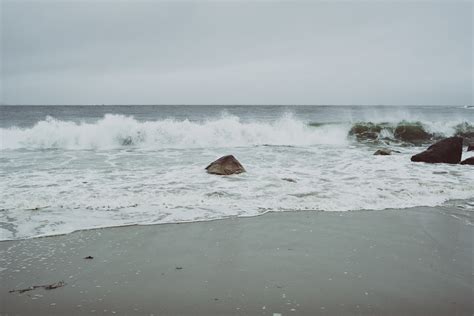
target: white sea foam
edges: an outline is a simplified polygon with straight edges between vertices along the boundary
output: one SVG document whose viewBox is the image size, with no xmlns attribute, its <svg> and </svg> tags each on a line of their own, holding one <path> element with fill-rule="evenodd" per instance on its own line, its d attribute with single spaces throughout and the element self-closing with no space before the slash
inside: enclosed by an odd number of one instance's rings
<svg viewBox="0 0 474 316">
<path fill-rule="evenodd" d="M 36 149 L 56 148 L 71 149 L 104 149 L 119 148 L 125 146 L 135 146 L 154 149 L 159 148 L 231 147 L 268 144 L 273 145 L 289 145 L 300 146 L 320 144 L 341 143 L 346 143 L 347 128 L 329 125 L 317 129 L 309 127 L 305 122 L 295 119 L 290 115 L 286 115 L 273 122 L 243 122 L 236 116 L 224 116 L 217 119 L 200 122 L 169 119 L 154 121 L 139 122 L 132 117 L 108 114 L 104 118 L 93 123 L 62 121 L 49 117 L 30 128 L 22 129 L 14 127 L 0 129 L 2 140 L 1 149 L 31 148 Z"/>
<path fill-rule="evenodd" d="M 139 121 L 129 116 L 108 114 L 94 123 L 64 121 L 49 117 L 29 128 L 23 128 L 13 127 L 0 129 L 1 140 L 0 149 L 107 149 L 122 148 L 127 146 L 151 149 L 170 148 L 187 148 L 232 147 L 260 145 L 275 145 L 308 146 L 326 144 L 347 144 L 347 135 L 352 123 L 322 124 L 311 126 L 306 122 L 289 114 L 283 116 L 276 120 L 270 122 L 262 121 L 251 121 L 243 122 L 237 116 L 226 115 L 212 120 L 196 121 L 168 119 L 153 121 Z M 423 125 L 428 132 L 449 136 L 455 134 L 455 126 L 463 121 L 454 121 L 450 122 L 440 121 L 432 122 L 424 120 Z M 369 116 L 372 122 L 384 122 L 388 120 Z M 396 126 L 399 117 L 395 117 L 390 120 Z"/>
<path fill-rule="evenodd" d="M 254 216 L 270 211 L 320 210 L 325 211 L 375 210 L 440 205 L 451 199 L 472 204 L 474 197 L 474 169 L 469 166 L 437 164 L 433 165 L 410 163 L 410 155 L 420 151 L 421 147 L 399 147 L 401 153 L 391 156 L 373 156 L 374 148 L 353 142 L 346 136 L 353 123 L 313 124 L 287 114 L 273 121 L 244 121 L 235 116 L 227 115 L 203 121 L 173 120 L 141 121 L 123 115 L 107 115 L 96 122 L 80 123 L 57 120 L 50 117 L 29 128 L 1 128 L 2 144 L 0 194 L 0 239 L 15 239 L 66 233 L 81 229 L 136 224 L 150 224 L 209 220 L 237 216 Z M 203 168 L 211 161 L 225 154 L 233 154 L 246 166 L 247 172 L 236 176 L 222 177 L 207 174 Z M 426 129 L 439 134 L 452 135 L 455 126 L 463 121 L 449 122 L 423 122 Z M 373 122 L 387 121 L 371 117 Z M 290 177 L 294 182 L 282 180 Z M 465 158 L 472 153 L 463 153 Z"/>
<path fill-rule="evenodd" d="M 432 165 L 411 163 L 409 157 L 420 148 L 400 148 L 401 154 L 390 156 L 373 156 L 370 148 L 346 145 L 321 145 L 313 147 L 239 147 L 231 150 L 219 148 L 93 151 L 46 151 L 40 154 L 22 151 L 9 154 L 0 185 L 0 218 L 2 239 L 14 239 L 71 232 L 79 229 L 136 224 L 166 223 L 209 220 L 235 216 L 254 216 L 270 211 L 319 210 L 324 211 L 374 210 L 420 206 L 435 206 L 454 199 L 467 201 L 474 198 L 474 169 L 469 166 L 440 164 Z M 213 159 L 228 153 L 234 154 L 246 167 L 248 173 L 225 177 L 208 175 L 203 168 Z M 282 179 L 291 178 L 297 182 L 289 182 Z"/>
</svg>

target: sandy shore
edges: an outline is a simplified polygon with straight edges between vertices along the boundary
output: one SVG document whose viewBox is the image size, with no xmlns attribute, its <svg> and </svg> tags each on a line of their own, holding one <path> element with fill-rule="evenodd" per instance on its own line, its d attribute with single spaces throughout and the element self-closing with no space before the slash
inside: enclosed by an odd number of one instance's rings
<svg viewBox="0 0 474 316">
<path fill-rule="evenodd" d="M 138 226 L 82 231 L 67 235 L 19 241 L 1 242 L 1 315 L 80 315 L 84 314 L 151 315 L 472 315 L 474 311 L 473 298 L 473 226 L 451 216 L 441 208 L 416 208 L 407 210 L 348 212 L 312 212 L 274 213 L 254 218 L 243 218 L 199 223 Z M 61 281 L 68 283 L 64 287 L 52 290 L 38 289 L 21 294 L 8 291 Z M 94 256 L 92 260 L 82 259 L 87 256 Z"/>
</svg>

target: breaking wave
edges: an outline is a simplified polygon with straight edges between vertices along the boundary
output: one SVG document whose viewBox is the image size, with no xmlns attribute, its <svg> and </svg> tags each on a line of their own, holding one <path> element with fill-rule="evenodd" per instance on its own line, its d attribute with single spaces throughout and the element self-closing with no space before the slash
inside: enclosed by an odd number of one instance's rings
<svg viewBox="0 0 474 316">
<path fill-rule="evenodd" d="M 458 135 L 470 140 L 474 138 L 474 126 L 466 122 L 413 122 L 403 121 L 395 123 L 352 122 L 306 122 L 289 114 L 272 121 L 254 121 L 244 122 L 239 117 L 227 115 L 213 120 L 197 121 L 168 119 L 153 121 L 139 121 L 130 116 L 107 114 L 103 118 L 91 123 L 58 120 L 52 117 L 47 117 L 30 128 L 13 127 L 0 129 L 1 139 L 0 149 L 110 149 L 128 147 L 134 147 L 150 149 L 171 148 L 179 148 L 236 147 L 265 145 L 288 146 L 309 146 L 323 144 L 344 145 L 354 138 L 359 141 L 389 140 L 400 141 L 417 144 L 448 136 Z"/>
<path fill-rule="evenodd" d="M 125 146 L 133 146 L 147 148 L 192 148 L 215 147 L 233 147 L 259 145 L 282 145 L 303 146 L 319 144 L 334 144 L 346 142 L 346 131 L 336 126 L 327 126 L 317 129 L 313 129 L 303 122 L 294 118 L 290 115 L 286 115 L 272 122 L 242 122 L 237 116 L 224 116 L 217 119 L 200 122 L 169 119 L 141 122 L 129 116 L 107 114 L 101 119 L 93 123 L 64 121 L 49 117 L 28 129 L 10 128 L 0 130 L 2 135 L 2 149 L 35 148 L 47 149 L 52 148 L 77 149 L 104 149 L 119 148 Z"/>
</svg>

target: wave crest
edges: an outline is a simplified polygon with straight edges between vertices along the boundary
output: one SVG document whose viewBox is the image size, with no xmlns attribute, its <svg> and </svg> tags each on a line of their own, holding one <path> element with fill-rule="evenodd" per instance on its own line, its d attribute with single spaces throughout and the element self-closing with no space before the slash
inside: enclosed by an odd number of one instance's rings
<svg viewBox="0 0 474 316">
<path fill-rule="evenodd" d="M 129 116 L 108 114 L 101 119 L 93 123 L 64 121 L 49 117 L 30 128 L 22 129 L 15 127 L 0 130 L 3 139 L 1 149 L 17 149 L 21 148 L 42 149 L 62 148 L 67 149 L 109 149 L 130 146 L 155 149 L 166 148 L 236 147 L 258 145 L 280 145 L 307 146 L 319 144 L 345 144 L 347 131 L 337 126 L 326 126 L 316 129 L 312 128 L 300 120 L 294 118 L 290 115 L 286 115 L 273 122 L 243 122 L 237 117 L 228 115 L 217 119 L 199 122 L 169 119 L 141 122 Z"/>
<path fill-rule="evenodd" d="M 463 137 L 466 142 L 474 142 L 474 125 L 467 122 L 412 122 L 408 121 L 375 123 L 371 122 L 346 123 L 342 122 L 306 122 L 287 114 L 274 121 L 241 121 L 239 117 L 227 115 L 212 120 L 198 121 L 167 119 L 152 121 L 139 121 L 130 116 L 108 114 L 95 122 L 77 122 L 60 120 L 48 116 L 45 120 L 40 121 L 30 128 L 0 128 L 2 150 L 9 149 L 111 149 L 127 147 L 134 147 L 148 149 L 173 148 L 210 148 L 256 146 L 260 145 L 279 146 L 308 146 L 324 144 L 345 145 L 352 138 L 362 142 L 383 141 L 417 144 L 427 143 L 440 138 L 455 135 Z"/>
</svg>

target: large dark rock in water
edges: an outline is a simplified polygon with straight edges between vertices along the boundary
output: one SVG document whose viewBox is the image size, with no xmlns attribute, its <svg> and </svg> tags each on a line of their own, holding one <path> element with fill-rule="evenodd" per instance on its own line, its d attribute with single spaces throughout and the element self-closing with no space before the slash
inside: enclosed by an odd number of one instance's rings
<svg viewBox="0 0 474 316">
<path fill-rule="evenodd" d="M 442 140 L 432 145 L 425 151 L 411 157 L 411 161 L 416 162 L 439 163 L 447 163 L 456 164 L 460 162 L 462 154 L 462 150 L 463 140 L 461 137 L 451 137 Z"/>
<path fill-rule="evenodd" d="M 433 135 L 425 131 L 421 123 L 400 123 L 394 130 L 394 138 L 407 142 L 414 143 L 420 143 L 425 142 L 431 139 Z"/>
<path fill-rule="evenodd" d="M 209 174 L 228 175 L 241 173 L 246 171 L 237 159 L 232 155 L 228 155 L 220 158 L 210 164 L 205 168 Z"/>
<path fill-rule="evenodd" d="M 469 157 L 471 158 L 468 158 L 462 161 L 460 164 L 465 165 L 474 165 L 474 157 Z"/>
</svg>

